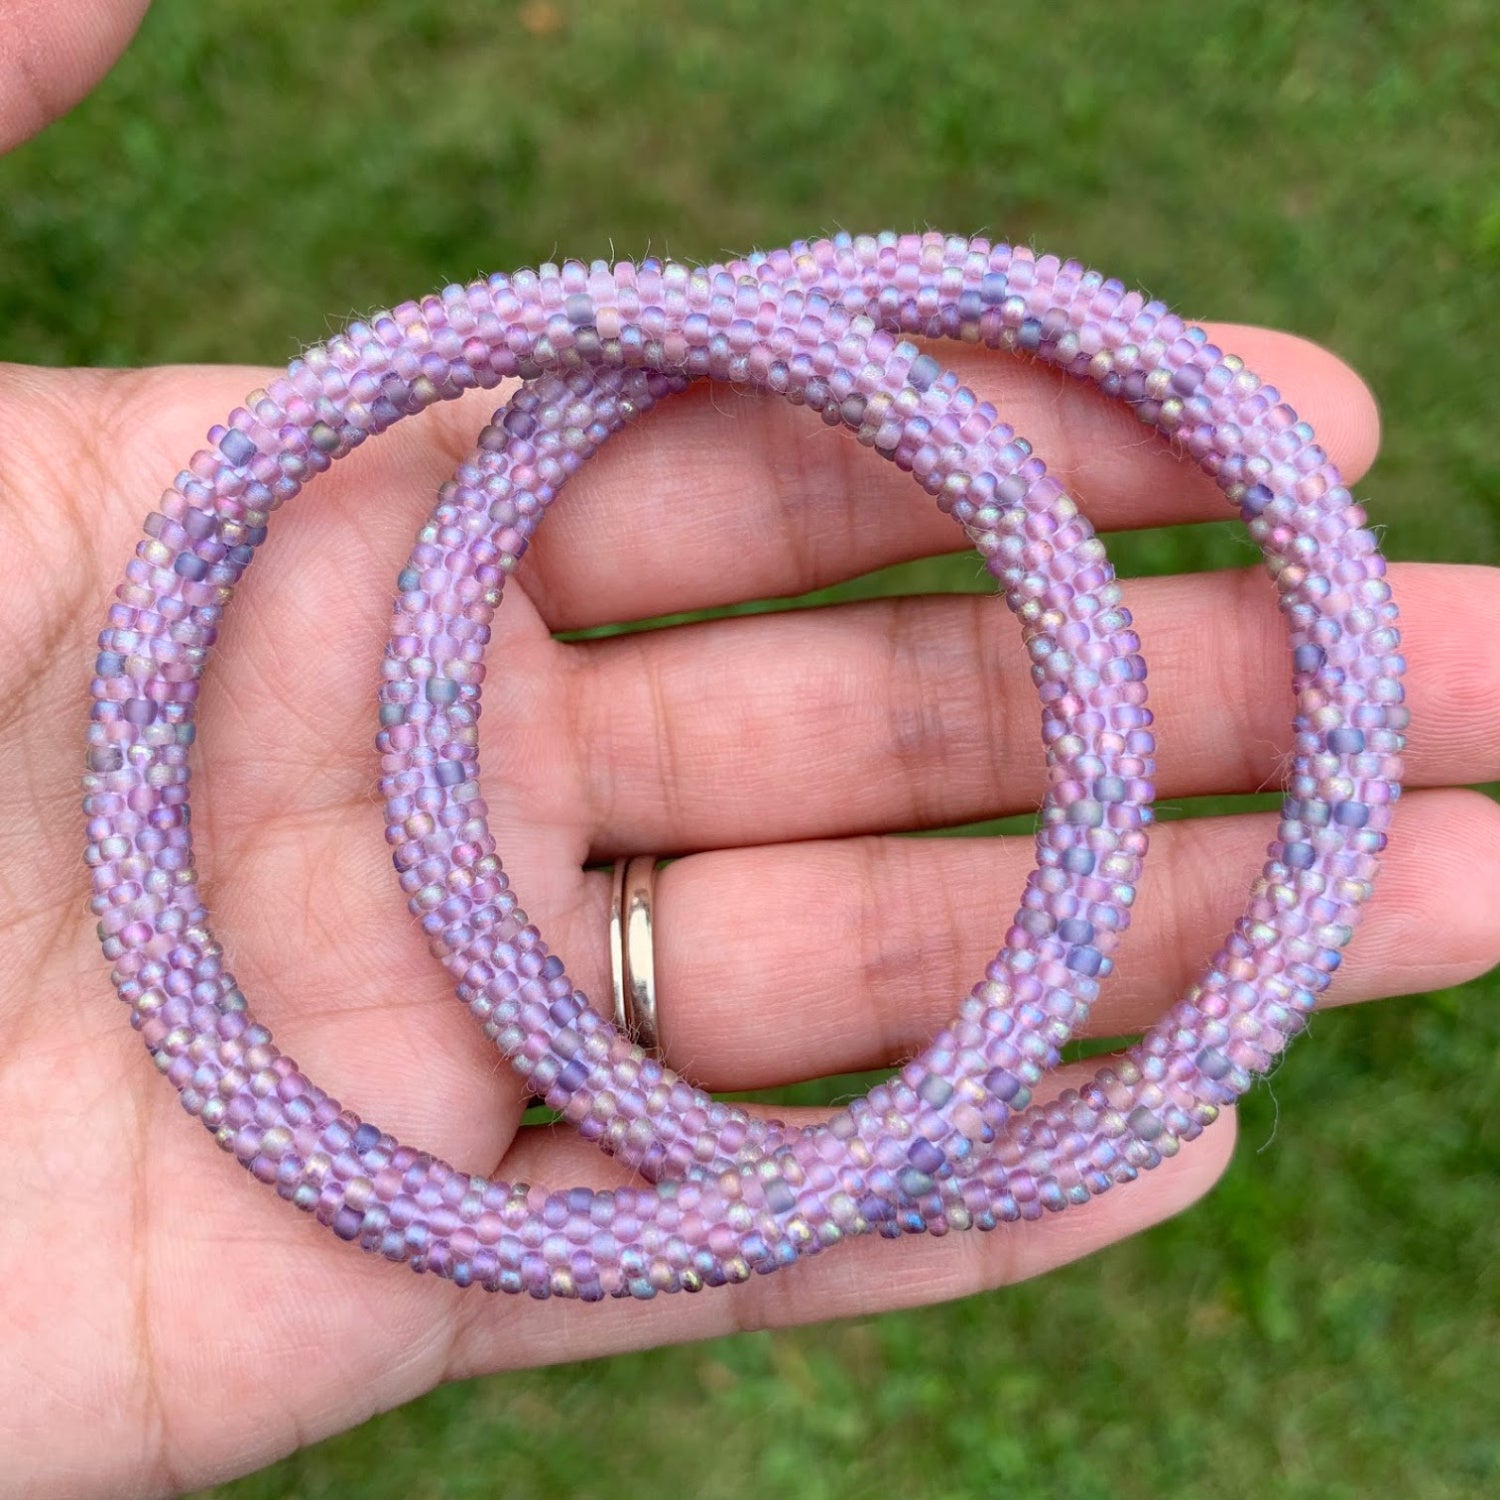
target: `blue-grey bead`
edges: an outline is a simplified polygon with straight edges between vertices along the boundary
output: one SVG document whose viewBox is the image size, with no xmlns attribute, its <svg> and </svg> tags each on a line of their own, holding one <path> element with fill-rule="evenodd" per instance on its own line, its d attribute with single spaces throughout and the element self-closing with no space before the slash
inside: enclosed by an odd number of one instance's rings
<svg viewBox="0 0 1500 1500">
<path fill-rule="evenodd" d="M 1081 846 L 1074 846 L 1064 852 L 1061 863 L 1063 868 L 1070 873 L 1087 876 L 1092 873 L 1096 864 L 1096 857 L 1093 851 Z"/>
<path fill-rule="evenodd" d="M 353 1149 L 358 1155 L 370 1151 L 380 1140 L 380 1130 L 371 1123 L 363 1123 L 355 1134 L 353 1142 Z"/>
<path fill-rule="evenodd" d="M 1300 672 L 1313 672 L 1322 667 L 1326 660 L 1325 649 L 1315 644 L 1305 644 L 1296 648 L 1293 659 L 1295 669 Z"/>
<path fill-rule="evenodd" d="M 96 675 L 102 678 L 107 678 L 122 675 L 124 668 L 124 656 L 120 653 L 109 651 L 100 651 L 96 657 L 95 668 Z"/>
<path fill-rule="evenodd" d="M 1241 511 L 1247 517 L 1259 516 L 1274 498 L 1274 494 L 1267 486 L 1258 483 L 1247 487 L 1241 498 Z"/>
<path fill-rule="evenodd" d="M 1087 944 L 1094 938 L 1094 927 L 1089 921 L 1072 916 L 1060 922 L 1057 929 L 1057 934 L 1062 941 L 1072 944 Z"/>
<path fill-rule="evenodd" d="M 435 778 L 439 786 L 446 788 L 460 783 L 465 780 L 466 771 L 462 762 L 451 760 L 445 760 L 435 763 Z"/>
<path fill-rule="evenodd" d="M 205 560 L 190 552 L 184 552 L 177 556 L 173 564 L 173 571 L 188 581 L 200 581 L 206 576 L 209 566 Z"/>
<path fill-rule="evenodd" d="M 1021 324 L 1017 334 L 1017 345 L 1024 350 L 1034 352 L 1039 348 L 1042 336 L 1042 326 L 1040 320 L 1033 318 L 1026 318 Z"/>
<path fill-rule="evenodd" d="M 941 1109 L 953 1095 L 953 1086 L 947 1079 L 937 1074 L 929 1073 L 924 1078 L 917 1091 L 921 1098 L 934 1109 Z"/>
<path fill-rule="evenodd" d="M 787 1213 L 796 1207 L 796 1195 L 793 1189 L 784 1178 L 778 1176 L 768 1180 L 765 1185 L 765 1197 L 767 1206 L 770 1211 L 777 1214 Z"/>
<path fill-rule="evenodd" d="M 1328 745 L 1330 750 L 1338 754 L 1358 754 L 1364 751 L 1366 743 L 1364 732 L 1356 728 L 1341 727 L 1330 732 L 1328 736 Z"/>
<path fill-rule="evenodd" d="M 1118 776 L 1104 776 L 1096 779 L 1094 785 L 1094 794 L 1101 803 L 1122 802 L 1127 798 L 1126 781 Z"/>
<path fill-rule="evenodd" d="M 926 391 L 941 373 L 941 367 L 936 359 L 927 354 L 921 354 L 911 365 L 907 378 L 909 383 L 919 391 Z"/>
<path fill-rule="evenodd" d="M 1003 302 L 1008 293 L 1008 278 L 1004 273 L 992 272 L 986 274 L 981 280 L 979 290 L 980 298 L 988 305 L 993 306 Z"/>
<path fill-rule="evenodd" d="M 586 293 L 573 293 L 566 298 L 564 308 L 568 320 L 576 326 L 592 325 L 595 321 L 595 309 L 591 298 Z"/>
<path fill-rule="evenodd" d="M 1181 396 L 1192 396 L 1204 380 L 1204 372 L 1196 366 L 1189 364 L 1177 369 L 1172 378 L 1172 387 Z"/>
<path fill-rule="evenodd" d="M 1231 1063 L 1223 1053 L 1212 1047 L 1204 1047 L 1197 1056 L 1196 1063 L 1199 1070 L 1208 1078 L 1216 1081 L 1222 1078 L 1230 1071 Z"/>
<path fill-rule="evenodd" d="M 389 728 L 404 723 L 406 716 L 406 710 L 405 705 L 390 703 L 380 705 L 379 712 L 379 723 L 382 727 Z"/>
<path fill-rule="evenodd" d="M 945 1161 L 944 1153 L 932 1142 L 923 1137 L 913 1142 L 908 1151 L 908 1158 L 911 1164 L 917 1171 L 930 1176 L 938 1171 Z"/>
<path fill-rule="evenodd" d="M 991 1095 L 1002 1102 L 1010 1102 L 1020 1091 L 1022 1086 L 1020 1080 L 1007 1070 L 998 1068 L 990 1070 L 984 1080 L 984 1086 Z"/>
<path fill-rule="evenodd" d="M 186 508 L 181 521 L 182 526 L 188 537 L 194 540 L 201 540 L 215 531 L 217 524 L 215 517 L 204 511 L 192 506 Z"/>
<path fill-rule="evenodd" d="M 1285 845 L 1282 859 L 1290 869 L 1310 869 L 1315 861 L 1315 852 L 1313 844 L 1299 841 Z"/>
<path fill-rule="evenodd" d="M 157 716 L 157 706 L 152 700 L 141 698 L 133 698 L 126 701 L 123 706 L 123 715 L 127 722 L 138 727 L 143 727 L 153 723 Z"/>
<path fill-rule="evenodd" d="M 314 424 L 309 433 L 312 444 L 319 452 L 330 454 L 336 451 L 340 445 L 339 435 L 331 425 L 321 421 Z"/>
<path fill-rule="evenodd" d="M 567 1063 L 559 1072 L 555 1084 L 569 1094 L 578 1090 L 588 1078 L 589 1070 L 584 1062 L 575 1058 Z"/>
<path fill-rule="evenodd" d="M 333 1232 L 342 1240 L 351 1241 L 358 1237 L 363 1221 L 363 1213 L 346 1205 L 338 1210 L 332 1222 Z"/>
<path fill-rule="evenodd" d="M 1067 821 L 1076 825 L 1088 827 L 1099 827 L 1104 821 L 1103 807 L 1097 800 L 1084 798 L 1074 802 L 1067 808 Z"/>
<path fill-rule="evenodd" d="M 1142 1141 L 1152 1141 L 1161 1136 L 1164 1128 L 1162 1123 L 1153 1112 L 1142 1104 L 1133 1109 L 1127 1119 L 1127 1123 L 1132 1132 Z"/>
<path fill-rule="evenodd" d="M 459 693 L 458 683 L 444 677 L 433 676 L 426 680 L 424 690 L 427 701 L 436 704 L 451 704 L 457 700 Z"/>
<path fill-rule="evenodd" d="M 1069 969 L 1089 977 L 1097 976 L 1103 963 L 1103 955 L 1096 949 L 1090 946 L 1082 946 L 1070 953 L 1066 960 L 1066 965 Z"/>
<path fill-rule="evenodd" d="M 1042 1206 L 1050 1211 L 1058 1211 L 1066 1206 L 1066 1197 L 1056 1179 L 1045 1178 L 1038 1185 L 1038 1199 Z"/>
<path fill-rule="evenodd" d="M 1366 825 L 1369 815 L 1369 809 L 1367 805 L 1356 800 L 1337 803 L 1332 810 L 1335 823 L 1341 826 L 1351 828 L 1361 828 Z"/>
<path fill-rule="evenodd" d="M 911 1198 L 920 1198 L 932 1192 L 934 1183 L 930 1175 L 926 1174 L 915 1168 L 907 1168 L 899 1173 L 898 1182 L 904 1194 Z"/>
<path fill-rule="evenodd" d="M 248 463 L 258 452 L 256 445 L 247 434 L 237 428 L 230 428 L 221 439 L 219 445 L 221 450 L 230 463 L 239 466 Z"/>
<path fill-rule="evenodd" d="M 416 568 L 406 567 L 398 574 L 397 583 L 398 591 L 404 593 L 414 591 L 420 586 L 421 574 Z"/>
</svg>

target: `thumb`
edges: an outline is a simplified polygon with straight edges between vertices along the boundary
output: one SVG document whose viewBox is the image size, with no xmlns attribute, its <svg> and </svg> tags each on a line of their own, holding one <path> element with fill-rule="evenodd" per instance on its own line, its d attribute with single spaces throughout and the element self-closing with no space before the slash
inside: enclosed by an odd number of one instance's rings
<svg viewBox="0 0 1500 1500">
<path fill-rule="evenodd" d="M 0 154 L 32 135 L 83 97 L 118 57 L 138 27 L 150 0 L 0 0 Z"/>
</svg>

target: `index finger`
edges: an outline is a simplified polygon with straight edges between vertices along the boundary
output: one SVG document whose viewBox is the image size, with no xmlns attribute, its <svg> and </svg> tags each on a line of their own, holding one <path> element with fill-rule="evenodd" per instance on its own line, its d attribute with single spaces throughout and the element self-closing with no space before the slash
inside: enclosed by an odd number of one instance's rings
<svg viewBox="0 0 1500 1500">
<path fill-rule="evenodd" d="M 827 432 L 820 421 L 773 396 L 702 381 L 620 432 L 572 478 L 517 579 L 555 631 L 807 592 L 898 562 L 960 550 L 967 538 L 902 472 L 864 452 L 846 431 Z M 1210 478 L 1141 425 L 1124 405 L 1045 366 L 1004 354 L 944 343 L 937 354 L 1035 450 L 1100 531 L 1233 517 L 1234 513 Z M 1275 386 L 1313 428 L 1348 483 L 1366 472 L 1379 446 L 1379 418 L 1374 398 L 1358 375 L 1329 351 L 1291 334 L 1232 324 L 1206 324 L 1210 337 Z M 462 453 L 473 447 L 472 410 L 434 414 L 438 440 Z"/>
</svg>

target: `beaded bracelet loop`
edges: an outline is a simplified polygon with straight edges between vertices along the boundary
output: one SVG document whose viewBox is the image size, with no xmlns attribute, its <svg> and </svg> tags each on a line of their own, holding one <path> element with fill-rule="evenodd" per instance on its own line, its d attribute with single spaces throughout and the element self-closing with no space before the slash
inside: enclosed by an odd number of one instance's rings
<svg viewBox="0 0 1500 1500">
<path fill-rule="evenodd" d="M 1374 537 L 1310 429 L 1259 379 L 1164 307 L 1072 263 L 985 241 L 929 236 L 838 237 L 721 266 L 570 264 L 456 287 L 346 329 L 230 415 L 152 514 L 99 642 L 85 794 L 95 911 L 115 984 L 156 1063 L 226 1151 L 346 1240 L 467 1286 L 594 1299 L 738 1282 L 859 1233 L 984 1228 L 1084 1201 L 1174 1153 L 1271 1063 L 1317 1000 L 1371 888 L 1398 784 L 1404 727 L 1397 618 Z M 484 649 L 504 581 L 565 478 L 626 420 L 696 377 L 752 383 L 812 407 L 915 475 L 970 535 L 1019 616 L 1040 699 L 1049 773 L 1034 870 L 1002 951 L 935 1041 L 888 1083 L 816 1127 L 795 1131 L 716 1102 L 635 1048 L 589 1007 L 516 902 L 485 826 L 475 745 Z M 412 909 L 486 1031 L 548 1102 L 653 1182 L 639 1189 L 551 1191 L 464 1174 L 364 1123 L 305 1078 L 251 1015 L 205 922 L 187 824 L 188 756 L 199 680 L 222 613 L 275 508 L 358 443 L 426 405 L 518 374 L 526 380 L 444 492 L 401 577 L 380 698 L 386 828 Z M 1282 820 L 1246 913 L 1185 997 L 1112 1070 L 1042 1106 L 1029 1098 L 1096 996 L 1132 904 L 1149 822 L 1153 749 L 1138 644 L 1098 539 L 1022 438 L 902 335 L 947 336 L 1028 353 L 1117 397 L 1217 479 L 1267 556 L 1292 638 L 1297 740 Z"/>
</svg>

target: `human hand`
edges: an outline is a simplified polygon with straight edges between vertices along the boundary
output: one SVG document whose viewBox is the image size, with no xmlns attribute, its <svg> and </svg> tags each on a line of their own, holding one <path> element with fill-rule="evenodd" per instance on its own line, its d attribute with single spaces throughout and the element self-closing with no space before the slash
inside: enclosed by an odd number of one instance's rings
<svg viewBox="0 0 1500 1500">
<path fill-rule="evenodd" d="M 658 882 L 658 958 L 666 1056 L 708 1088 L 744 1088 L 892 1062 L 925 1041 L 994 950 L 1030 856 L 1024 841 L 887 839 L 883 833 L 1033 808 L 1043 777 L 1030 686 L 1004 611 L 989 597 L 885 601 L 582 644 L 557 643 L 552 630 L 800 590 L 883 563 L 949 549 L 955 534 L 897 475 L 778 403 L 699 389 L 618 438 L 569 490 L 496 618 L 511 669 L 493 682 L 483 741 L 490 817 L 518 888 L 584 988 L 604 995 L 607 879 L 584 865 L 634 851 L 685 853 Z M 16 643 L 0 664 L 0 1136 L 12 1166 L 0 1193 L 2 1477 L 38 1496 L 174 1491 L 247 1470 L 450 1377 L 951 1297 L 1044 1271 L 1168 1216 L 1210 1188 L 1232 1151 L 1232 1117 L 1139 1183 L 1056 1218 L 979 1234 L 852 1244 L 771 1277 L 696 1297 L 578 1307 L 480 1296 L 355 1255 L 230 1168 L 154 1080 L 108 991 L 84 906 L 78 779 L 92 639 L 142 516 L 205 428 L 266 377 L 259 371 L 48 372 L 0 369 L 0 640 Z M 286 513 L 227 625 L 228 649 L 205 685 L 197 842 L 207 890 L 255 1007 L 350 1104 L 459 1163 L 529 1180 L 610 1184 L 626 1175 L 564 1131 L 520 1126 L 523 1090 L 470 1025 L 397 901 L 374 799 L 373 700 L 391 580 L 433 487 L 467 449 L 492 398 L 477 397 L 419 418 L 347 461 Z M 1488 968 L 1500 845 L 1492 804 L 1442 787 L 1495 776 L 1500 684 L 1483 643 L 1497 583 L 1489 569 L 1397 567 L 1414 715 L 1408 779 L 1380 890 L 1327 1003 L 1451 984 Z M 1163 797 L 1274 785 L 1291 714 L 1282 630 L 1266 580 L 1252 573 L 1127 585 L 1153 670 Z M 1220 516 L 1223 500 L 1111 407 L 1041 371 L 942 351 L 1046 456 L 1103 527 Z M 1240 907 L 1274 819 L 1247 816 L 1159 829 L 1136 924 L 1090 1029 L 1118 1035 L 1159 1014 Z M 143 7 L 59 1 L 0 31 L 0 146 L 80 94 Z M 1309 345 L 1250 329 L 1221 337 L 1288 393 L 1353 479 L 1376 447 L 1375 413 L 1355 377 Z M 324 641 L 314 660 L 286 641 Z"/>
<path fill-rule="evenodd" d="M 885 837 L 1033 807 L 1044 776 L 1029 679 L 1006 612 L 987 595 L 889 599 L 580 642 L 552 632 L 805 590 L 953 544 L 953 531 L 901 475 L 779 402 L 699 388 L 622 434 L 570 486 L 495 619 L 509 672 L 493 679 L 481 738 L 491 822 L 518 890 L 586 993 L 606 996 L 608 875 L 584 867 L 631 851 L 684 855 L 658 877 L 657 959 L 665 1056 L 706 1088 L 743 1089 L 887 1064 L 918 1048 L 991 956 L 1031 858 L 1027 840 Z M 77 783 L 92 639 L 145 511 L 205 429 L 266 375 L 249 369 L 59 372 L 9 367 L 0 381 L 0 530 L 11 583 L 0 600 L 0 638 L 24 644 L 0 664 L 0 875 L 8 900 L 0 947 L 0 1136 L 13 1167 L 0 1193 L 0 1270 L 7 1288 L 4 1448 L 41 1495 L 174 1490 L 250 1469 L 451 1377 L 948 1298 L 1039 1273 L 1159 1221 L 1209 1189 L 1233 1147 L 1230 1116 L 1157 1172 L 1068 1214 L 981 1234 L 866 1242 L 706 1296 L 572 1308 L 470 1294 L 352 1253 L 228 1166 L 149 1070 L 108 993 L 84 904 Z M 255 1008 L 355 1108 L 462 1165 L 528 1181 L 612 1184 L 629 1175 L 562 1128 L 520 1126 L 525 1092 L 473 1026 L 399 905 L 373 796 L 372 706 L 392 577 L 430 494 L 468 447 L 495 395 L 476 394 L 414 420 L 344 462 L 285 513 L 226 625 L 226 648 L 204 687 L 197 838 L 208 895 Z M 1499 958 L 1488 915 L 1500 883 L 1500 812 L 1457 784 L 1496 777 L 1500 680 L 1482 643 L 1500 579 L 1488 568 L 1395 566 L 1411 671 L 1409 776 L 1380 887 L 1327 1003 L 1433 988 L 1473 977 Z M 1256 570 L 1126 584 L 1151 666 L 1163 798 L 1274 786 L 1292 715 L 1283 628 L 1268 583 Z M 1221 515 L 1223 498 L 1115 408 L 1037 368 L 961 350 L 952 361 L 1036 445 L 1102 528 Z M 1134 1031 L 1163 1010 L 1233 918 L 1275 824 L 1269 813 L 1160 827 L 1134 926 L 1089 1026 L 1099 1036 Z M 1351 478 L 1373 457 L 1377 418 L 1359 380 L 1324 351 L 1284 335 L 1227 327 L 1214 334 L 1289 394 Z"/>
</svg>

